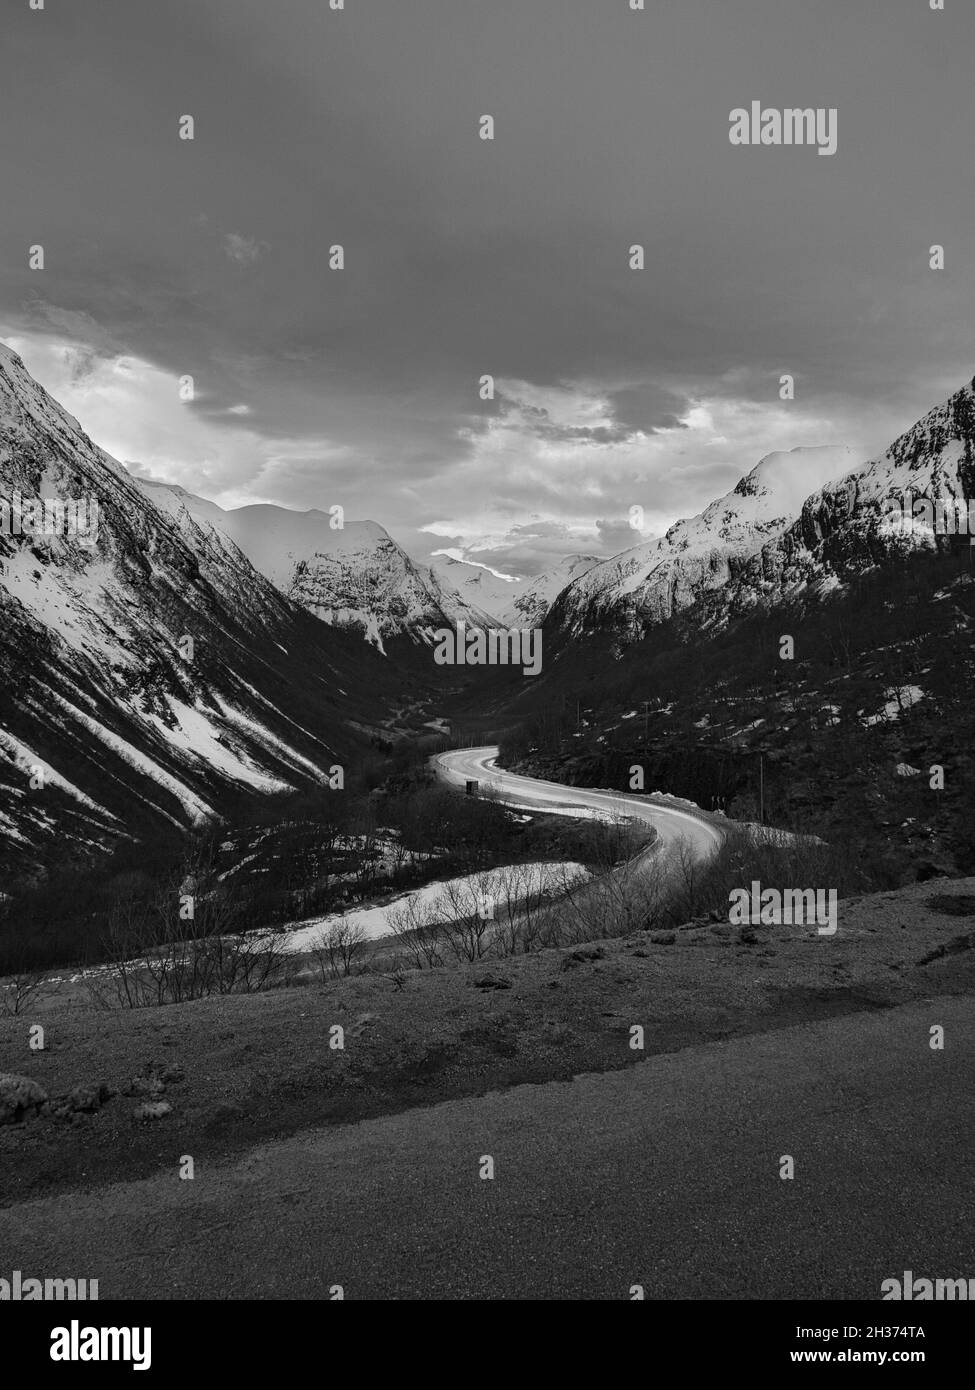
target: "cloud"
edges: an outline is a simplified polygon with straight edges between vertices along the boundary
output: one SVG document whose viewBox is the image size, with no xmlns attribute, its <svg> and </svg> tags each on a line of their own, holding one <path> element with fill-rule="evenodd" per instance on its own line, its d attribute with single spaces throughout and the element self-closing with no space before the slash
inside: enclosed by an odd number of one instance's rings
<svg viewBox="0 0 975 1390">
<path fill-rule="evenodd" d="M 957 113 L 975 33 L 975 7 L 955 6 L 952 42 L 927 66 L 902 36 L 917 20 L 917 0 L 886 0 L 884 26 L 835 0 L 825 29 L 817 6 L 749 0 L 722 6 L 693 0 L 614 20 L 590 1 L 369 0 L 369 23 L 340 23 L 320 0 L 289 0 L 287 23 L 267 0 L 169 0 L 166 6 L 102 0 L 68 8 L 37 49 L 37 18 L 18 6 L 6 23 L 8 106 L 34 112 L 20 153 L 4 170 L 4 245 L 18 248 L 44 237 L 48 270 L 32 274 L 19 254 L 0 258 L 0 320 L 24 343 L 25 362 L 109 450 L 218 501 L 269 500 L 301 509 L 341 502 L 350 518 L 373 516 L 419 557 L 449 545 L 523 573 L 548 564 L 555 549 L 609 551 L 633 538 L 622 529 L 632 505 L 643 506 L 647 535 L 699 510 L 774 448 L 842 442 L 875 452 L 972 374 L 970 312 L 958 278 L 975 253 L 966 168 L 971 131 Z M 739 152 L 727 144 L 727 112 L 781 69 L 797 93 L 830 80 L 822 100 L 841 109 L 840 151 L 834 160 L 807 160 L 783 148 Z M 198 142 L 179 142 L 170 120 L 175 80 L 198 119 Z M 499 115 L 496 143 L 478 142 L 475 118 L 489 102 Z M 882 71 L 898 102 L 877 104 L 863 71 Z M 950 248 L 946 272 L 928 270 L 927 248 L 934 239 Z M 174 382 L 189 373 L 198 386 L 192 406 L 174 400 Z M 499 382 L 498 400 L 481 402 L 476 384 L 488 372 Z M 626 251 L 637 240 L 646 246 L 646 270 L 631 272 Z M 783 371 L 797 379 L 795 403 L 777 399 Z M 327 247 L 346 245 L 346 270 L 329 270 Z"/>
<path fill-rule="evenodd" d="M 650 538 L 645 526 L 641 528 L 635 528 L 627 518 L 597 519 L 596 526 L 599 538 L 599 553 L 610 555 L 616 554 Z"/>
<path fill-rule="evenodd" d="M 494 415 L 460 417 L 442 448 L 424 446 L 422 432 L 401 442 L 393 430 L 401 410 L 392 403 L 386 440 L 383 417 L 368 416 L 366 433 L 351 402 L 335 413 L 336 432 L 313 431 L 298 408 L 292 433 L 278 431 L 264 408 L 260 363 L 236 362 L 230 375 L 262 404 L 259 410 L 223 394 L 223 377 L 203 378 L 191 405 L 179 400 L 179 374 L 137 356 L 102 351 L 46 331 L 24 330 L 6 335 L 34 374 L 108 452 L 158 479 L 177 483 L 226 507 L 264 500 L 301 510 L 341 503 L 349 517 L 377 519 L 419 559 L 441 550 L 506 572 L 534 576 L 568 553 L 613 554 L 665 529 L 728 490 L 768 452 L 797 445 L 846 442 L 839 424 L 793 402 L 772 407 L 727 393 L 741 381 L 716 383 L 717 394 L 696 399 L 690 381 L 626 387 L 645 402 L 682 405 L 673 426 L 657 421 L 650 430 L 630 429 L 616 421 L 619 388 L 572 381 L 553 385 L 508 379 Z M 644 509 L 642 530 L 632 530 L 628 518 L 636 505 Z"/>
<path fill-rule="evenodd" d="M 459 555 L 469 560 L 490 556 L 490 564 L 521 573 L 537 574 L 568 552 L 584 552 L 608 557 L 665 531 L 678 519 L 696 514 L 713 499 L 731 490 L 767 453 L 800 445 L 847 442 L 838 423 L 794 402 L 766 405 L 724 394 L 695 399 L 690 383 L 659 388 L 648 382 L 645 398 L 683 400 L 682 413 L 671 426 L 658 423 L 650 432 L 616 429 L 612 410 L 613 393 L 578 384 L 539 388 L 523 382 L 506 384 L 507 396 L 496 414 L 467 427 L 470 457 L 445 470 L 438 481 L 439 515 L 418 529 L 448 541 Z M 630 515 L 643 518 L 639 530 L 630 525 Z M 454 510 L 446 510 L 451 497 L 459 503 Z"/>
<path fill-rule="evenodd" d="M 273 498 L 261 494 L 266 486 L 274 493 L 276 470 L 292 475 L 337 449 L 328 439 L 265 439 L 248 428 L 216 422 L 212 413 L 180 399 L 180 378 L 134 356 L 104 356 L 89 348 L 52 336 L 4 331 L 0 324 L 0 336 L 22 357 L 29 370 L 81 425 L 93 440 L 138 475 L 177 484 L 226 506 Z"/>
</svg>

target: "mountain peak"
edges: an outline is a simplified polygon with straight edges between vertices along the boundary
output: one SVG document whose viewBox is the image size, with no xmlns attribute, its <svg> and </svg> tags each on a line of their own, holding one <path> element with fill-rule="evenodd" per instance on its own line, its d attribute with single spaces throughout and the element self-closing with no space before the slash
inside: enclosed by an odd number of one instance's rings
<svg viewBox="0 0 975 1390">
<path fill-rule="evenodd" d="M 766 455 L 731 491 L 714 501 L 695 517 L 679 520 L 659 539 L 643 542 L 597 564 L 572 580 L 554 607 L 559 625 L 577 633 L 609 629 L 632 638 L 695 603 L 703 594 L 722 587 L 745 558 L 757 552 L 772 537 L 781 533 L 798 515 L 805 499 L 817 486 L 854 466 L 861 456 L 846 446 L 799 447 Z"/>
<path fill-rule="evenodd" d="M 975 384 L 972 380 L 898 436 L 884 454 L 826 482 L 807 497 L 798 516 L 786 530 L 771 538 L 741 569 L 720 605 L 729 614 L 752 606 L 756 600 L 773 601 L 810 589 L 829 591 L 904 549 L 936 549 L 952 542 L 924 525 L 905 528 L 891 525 L 884 505 L 892 499 L 919 498 L 966 501 L 975 494 Z"/>
<path fill-rule="evenodd" d="M 764 456 L 754 468 L 742 478 L 733 490 L 733 494 L 740 496 L 773 496 L 781 503 L 797 510 L 808 495 L 823 483 L 848 471 L 862 461 L 863 455 L 846 445 L 828 446 L 798 446 L 786 451 L 774 451 Z"/>
<path fill-rule="evenodd" d="M 315 508 L 299 512 L 273 504 L 256 503 L 229 509 L 168 485 L 138 480 L 151 497 L 175 515 L 188 514 L 239 548 L 255 568 L 280 590 L 328 625 L 358 631 L 384 655 L 387 640 L 404 635 L 420 643 L 425 629 L 449 625 L 459 616 L 478 622 L 485 616 L 465 605 L 450 583 L 432 582 L 430 573 L 416 564 L 381 524 L 371 520 L 345 520 L 341 527 L 334 526 L 331 514 Z"/>
<path fill-rule="evenodd" d="M 90 443 L 79 422 L 57 403 L 33 377 L 19 355 L 6 344 L 0 341 L 0 424 L 27 429 L 38 427 L 59 436 L 66 436 Z"/>
</svg>

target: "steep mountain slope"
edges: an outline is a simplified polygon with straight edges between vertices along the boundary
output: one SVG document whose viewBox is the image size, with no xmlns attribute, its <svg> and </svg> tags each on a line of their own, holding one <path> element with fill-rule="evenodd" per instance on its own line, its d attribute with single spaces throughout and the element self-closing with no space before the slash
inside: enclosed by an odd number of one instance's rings
<svg viewBox="0 0 975 1390">
<path fill-rule="evenodd" d="M 598 557 L 575 554 L 564 557 L 553 567 L 535 579 L 527 581 L 524 590 L 515 598 L 509 613 L 509 620 L 513 626 L 532 627 L 541 625 L 558 596 L 567 586 L 588 573 L 601 562 Z"/>
<path fill-rule="evenodd" d="M 457 592 L 463 601 L 484 612 L 493 615 L 493 626 L 507 626 L 513 603 L 526 587 L 527 581 L 520 578 L 504 579 L 483 566 L 450 557 L 437 557 L 431 566 L 432 572 L 446 589 Z"/>
<path fill-rule="evenodd" d="M 821 596 L 811 587 L 795 597 L 706 628 L 693 608 L 655 629 L 650 640 L 629 644 L 609 663 L 593 643 L 574 643 L 577 661 L 548 664 L 537 684 L 511 688 L 505 710 L 492 710 L 493 728 L 508 724 L 502 766 L 570 784 L 628 789 L 635 764 L 644 770 L 646 790 L 662 789 L 744 821 L 758 821 L 803 831 L 884 859 L 895 883 L 930 874 L 975 870 L 975 712 L 969 695 L 975 674 L 975 578 L 967 545 L 945 555 L 922 549 L 891 558 Z M 795 636 L 795 660 L 780 660 L 780 638 L 785 631 Z"/>
<path fill-rule="evenodd" d="M 553 604 L 550 619 L 555 628 L 577 636 L 607 631 L 630 641 L 639 638 L 644 631 L 696 603 L 706 592 L 723 588 L 745 561 L 766 542 L 784 532 L 813 488 L 847 470 L 859 460 L 849 447 L 799 448 L 766 456 L 731 492 L 713 502 L 696 517 L 679 521 L 662 537 L 636 546 L 592 568 L 571 583 Z"/>
<path fill-rule="evenodd" d="M 482 566 L 449 558 L 435 562 L 433 570 L 439 572 L 448 585 L 458 591 L 463 600 L 495 616 L 495 625 L 525 627 L 540 625 L 560 592 L 569 584 L 599 563 L 598 557 L 575 554 L 564 557 L 540 576 L 505 580 Z"/>
<path fill-rule="evenodd" d="M 0 534 L 0 823 L 5 868 L 25 869 L 165 825 L 186 825 L 217 812 L 235 798 L 323 782 L 331 765 L 355 758 L 385 714 L 386 664 L 361 642 L 330 630 L 279 593 L 228 538 L 182 509 L 177 516 L 160 509 L 35 381 L 17 356 L 0 344 L 0 499 L 83 499 L 98 506 L 98 526 L 90 543 L 62 528 L 49 534 Z"/>
<path fill-rule="evenodd" d="M 328 513 L 313 509 L 303 513 L 264 503 L 226 510 L 179 487 L 137 480 L 148 496 L 174 516 L 184 513 L 199 523 L 212 527 L 235 543 L 255 567 L 280 590 L 329 625 L 358 631 L 384 655 L 388 641 L 401 636 L 422 642 L 424 630 L 449 625 L 461 618 L 473 624 L 491 621 L 487 615 L 461 597 L 446 580 L 414 562 L 383 527 L 372 521 L 350 521 L 334 529 Z"/>
<path fill-rule="evenodd" d="M 917 499 L 966 501 L 975 498 L 975 385 L 973 381 L 936 407 L 892 444 L 882 457 L 848 473 L 809 495 L 794 523 L 764 546 L 740 568 L 717 610 L 720 617 L 749 608 L 758 602 L 778 602 L 810 587 L 825 591 L 887 559 L 918 550 L 946 550 L 952 542 L 919 518 L 906 526 L 891 520 L 890 499 L 908 499 L 908 506 Z"/>
</svg>

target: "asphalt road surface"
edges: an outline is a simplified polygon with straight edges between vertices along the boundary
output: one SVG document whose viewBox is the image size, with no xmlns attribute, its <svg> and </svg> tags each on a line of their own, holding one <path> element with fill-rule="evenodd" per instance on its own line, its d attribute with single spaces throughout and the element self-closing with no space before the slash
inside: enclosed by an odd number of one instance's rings
<svg viewBox="0 0 975 1390">
<path fill-rule="evenodd" d="M 442 780 L 454 786 L 463 786 L 467 780 L 477 780 L 483 790 L 488 788 L 501 800 L 512 804 L 536 807 L 540 810 L 573 807 L 594 808 L 613 816 L 631 817 L 651 823 L 657 831 L 659 846 L 666 848 L 683 839 L 700 859 L 709 857 L 721 842 L 722 831 L 713 824 L 690 813 L 631 797 L 621 792 L 571 787 L 558 783 L 525 777 L 497 769 L 498 746 L 484 746 L 475 748 L 453 750 L 434 758 L 436 770 Z"/>
<path fill-rule="evenodd" d="M 614 1072 L 437 1105 L 350 1126 L 306 1132 L 218 1167 L 196 1152 L 194 1180 L 179 1181 L 175 1146 L 171 1169 L 147 1180 L 48 1198 L 0 1210 L 0 1268 L 40 1277 L 98 1277 L 101 1298 L 325 1298 L 340 1284 L 347 1299 L 628 1299 L 635 1284 L 650 1298 L 880 1298 L 882 1280 L 913 1270 L 915 1277 L 975 1277 L 975 1217 L 971 1198 L 975 1124 L 972 1081 L 975 1016 L 972 997 L 952 997 L 689 1048 Z M 929 1048 L 931 1024 L 945 1027 L 944 1051 Z M 795 1178 L 779 1177 L 785 1155 L 794 1159 Z M 494 1178 L 483 1178 L 485 1155 L 494 1160 Z"/>
</svg>

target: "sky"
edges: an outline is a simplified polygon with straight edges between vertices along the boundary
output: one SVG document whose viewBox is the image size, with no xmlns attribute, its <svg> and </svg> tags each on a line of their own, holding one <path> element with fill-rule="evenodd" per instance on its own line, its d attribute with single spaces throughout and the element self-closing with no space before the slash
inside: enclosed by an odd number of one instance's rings
<svg viewBox="0 0 975 1390">
<path fill-rule="evenodd" d="M 772 450 L 845 442 L 869 457 L 975 373 L 972 313 L 975 193 L 971 172 L 975 6 L 956 0 L 815 0 L 648 0 L 642 13 L 623 0 L 344 0 L 137 0 L 2 0 L 0 34 L 0 335 L 99 443 L 136 473 L 176 483 L 229 507 L 260 500 L 299 509 L 342 505 L 348 517 L 378 520 L 418 559 L 442 552 L 530 576 L 570 551 L 610 555 L 707 505 Z M 730 112 L 758 100 L 765 108 L 836 108 L 837 153 L 822 157 L 815 147 L 731 144 Z M 930 246 L 945 246 L 945 269 L 930 269 Z M 795 377 L 795 399 L 779 399 L 782 375 Z M 30 269 L 29 247 L 44 246 L 44 269 Z M 645 246 L 645 269 L 629 268 L 634 244 Z M 494 117 L 494 140 L 479 138 L 482 116 Z M 329 268 L 333 245 L 344 247 L 345 269 Z M 179 139 L 182 116 L 194 117 L 193 140 Z M 495 378 L 495 399 L 480 398 L 483 376 Z M 180 380 L 191 376 L 194 399 L 180 399 Z"/>
</svg>

